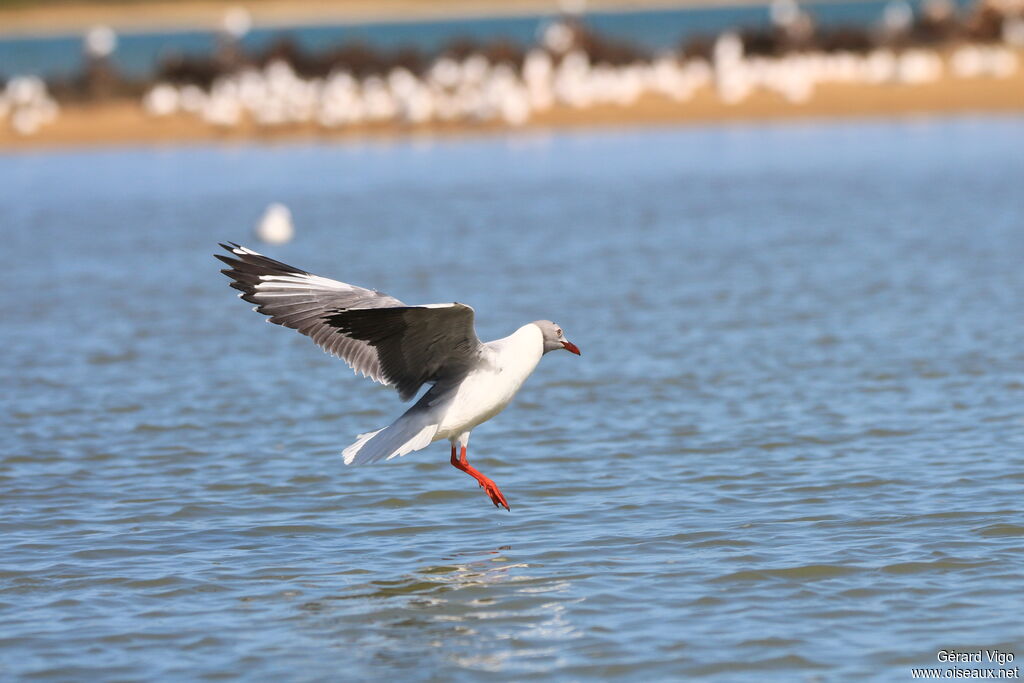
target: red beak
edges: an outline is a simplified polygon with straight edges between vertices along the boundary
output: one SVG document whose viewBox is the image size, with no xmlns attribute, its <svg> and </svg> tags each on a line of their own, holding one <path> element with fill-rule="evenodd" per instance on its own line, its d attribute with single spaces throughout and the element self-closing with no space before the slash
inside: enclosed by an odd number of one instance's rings
<svg viewBox="0 0 1024 683">
<path fill-rule="evenodd" d="M 568 341 L 564 341 L 562 344 L 564 349 L 576 355 L 581 355 L 579 348 L 574 344 Z"/>
</svg>

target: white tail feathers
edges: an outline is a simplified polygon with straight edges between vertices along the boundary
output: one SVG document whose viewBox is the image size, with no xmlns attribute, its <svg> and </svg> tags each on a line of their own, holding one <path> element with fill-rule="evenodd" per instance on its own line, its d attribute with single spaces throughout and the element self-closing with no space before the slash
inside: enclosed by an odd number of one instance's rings
<svg viewBox="0 0 1024 683">
<path fill-rule="evenodd" d="M 342 453 L 346 465 L 352 464 L 356 456 L 367 441 L 382 431 L 383 429 L 358 435 L 357 440 L 352 444 L 344 449 Z"/>
<path fill-rule="evenodd" d="M 403 416 L 390 426 L 376 431 L 359 435 L 356 441 L 343 450 L 343 454 L 345 465 L 358 464 L 366 464 L 402 456 L 408 453 L 424 448 L 435 440 L 439 425 L 435 424 L 424 425 L 422 421 Z"/>
</svg>

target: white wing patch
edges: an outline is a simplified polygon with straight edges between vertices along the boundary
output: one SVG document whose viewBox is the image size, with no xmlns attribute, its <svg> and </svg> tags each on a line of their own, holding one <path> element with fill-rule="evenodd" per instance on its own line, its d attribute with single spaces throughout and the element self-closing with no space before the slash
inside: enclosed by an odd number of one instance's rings
<svg viewBox="0 0 1024 683">
<path fill-rule="evenodd" d="M 341 282 L 314 275 L 290 274 L 286 275 L 260 275 L 260 284 L 255 285 L 255 289 L 280 289 L 284 288 L 299 289 L 318 288 L 339 291 L 354 291 L 354 287 Z"/>
</svg>

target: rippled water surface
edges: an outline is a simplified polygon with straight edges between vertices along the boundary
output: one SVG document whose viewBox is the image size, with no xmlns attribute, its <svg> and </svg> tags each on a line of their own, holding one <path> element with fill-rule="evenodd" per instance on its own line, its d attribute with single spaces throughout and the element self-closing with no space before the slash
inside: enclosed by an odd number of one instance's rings
<svg viewBox="0 0 1024 683">
<path fill-rule="evenodd" d="M 1024 415 L 1024 121 L 981 120 L 734 128 L 377 145 L 58 153 L 0 157 L 4 287 L 0 468 L 0 673 L 40 679 L 449 680 L 558 679 L 909 680 L 911 666 L 934 665 L 938 649 L 998 648 L 1024 658 Z M 513 511 L 496 511 L 470 478 L 450 467 L 445 443 L 382 466 L 345 468 L 339 452 L 358 433 L 384 425 L 404 408 L 391 391 L 359 378 L 296 333 L 267 324 L 234 297 L 212 256 L 217 240 L 251 241 L 251 226 L 270 200 L 291 205 L 299 233 L 289 246 L 261 249 L 308 270 L 376 287 L 411 302 L 462 301 L 475 306 L 481 338 L 496 338 L 537 317 L 558 320 L 584 355 L 549 354 L 507 412 L 474 431 L 470 460 L 501 485 Z"/>
</svg>

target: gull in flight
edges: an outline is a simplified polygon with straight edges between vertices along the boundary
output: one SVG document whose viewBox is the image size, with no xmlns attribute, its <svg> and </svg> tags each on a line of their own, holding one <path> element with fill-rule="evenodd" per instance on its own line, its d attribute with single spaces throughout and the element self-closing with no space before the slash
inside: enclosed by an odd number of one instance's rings
<svg viewBox="0 0 1024 683">
<path fill-rule="evenodd" d="M 447 439 L 451 445 L 451 465 L 475 478 L 495 505 L 510 510 L 508 502 L 495 483 L 468 463 L 467 448 L 471 430 L 505 408 L 547 351 L 565 350 L 580 356 L 578 347 L 566 339 L 560 326 L 545 319 L 526 324 L 505 338 L 481 343 L 474 329 L 474 309 L 459 302 L 410 306 L 387 294 L 308 273 L 231 242 L 220 245 L 232 255 L 215 254 L 228 268 L 221 271 L 233 281 L 229 284 L 271 322 L 300 331 L 329 353 L 344 360 L 356 372 L 396 389 L 403 401 L 413 398 L 424 384 L 432 385 L 413 406 L 387 427 L 360 435 L 343 453 L 345 464 L 366 464 L 397 457 L 422 449 L 436 440 Z"/>
</svg>

